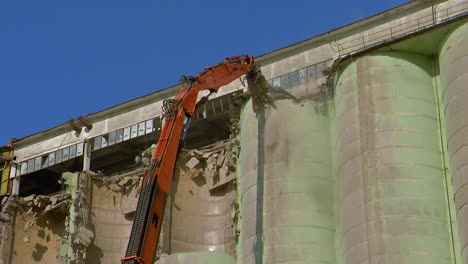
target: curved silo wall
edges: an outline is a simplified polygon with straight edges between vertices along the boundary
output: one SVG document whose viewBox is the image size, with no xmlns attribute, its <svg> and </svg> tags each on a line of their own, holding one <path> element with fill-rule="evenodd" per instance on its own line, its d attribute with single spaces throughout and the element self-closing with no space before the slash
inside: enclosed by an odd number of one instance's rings
<svg viewBox="0 0 468 264">
<path fill-rule="evenodd" d="M 468 24 L 465 23 L 448 34 L 442 43 L 439 56 L 440 77 L 443 111 L 446 121 L 447 141 L 449 158 L 453 177 L 453 186 L 455 194 L 455 203 L 460 237 L 460 241 L 462 253 L 465 263 L 468 263 L 468 155 L 468 75 L 467 71 L 468 67 Z"/>
<path fill-rule="evenodd" d="M 231 255 L 235 255 L 234 244 L 233 223 L 231 214 L 232 206 L 236 194 L 234 189 L 226 188 L 222 188 L 215 194 L 209 191 L 207 184 L 198 178 L 192 178 L 187 167 L 185 171 L 180 167 L 185 167 L 185 164 L 176 169 L 177 175 L 177 179 L 173 197 L 173 202 L 170 209 L 170 217 L 169 234 L 170 238 L 168 252 L 173 253 L 200 251 L 220 251 Z"/>
<path fill-rule="evenodd" d="M 335 226 L 333 210 L 334 181 L 331 175 L 330 133 L 327 102 L 304 101 L 298 104 L 290 100 L 280 100 L 275 102 L 276 108 L 269 108 L 257 115 L 253 113 L 251 103 L 246 104 L 241 115 L 241 149 L 238 167 L 239 174 L 238 183 L 241 220 L 240 223 L 241 229 L 238 257 L 239 263 L 255 263 L 255 258 L 259 263 L 335 263 Z M 262 254 L 260 262 L 258 253 Z M 259 243 L 258 236 L 263 238 Z"/>
<path fill-rule="evenodd" d="M 335 81 L 336 128 L 337 182 L 340 226 L 338 235 L 343 261 L 348 264 L 369 263 L 451 263 L 452 256 L 443 168 L 435 93 L 432 82 L 431 60 L 423 56 L 400 52 L 382 52 L 368 55 L 343 65 Z"/>
</svg>

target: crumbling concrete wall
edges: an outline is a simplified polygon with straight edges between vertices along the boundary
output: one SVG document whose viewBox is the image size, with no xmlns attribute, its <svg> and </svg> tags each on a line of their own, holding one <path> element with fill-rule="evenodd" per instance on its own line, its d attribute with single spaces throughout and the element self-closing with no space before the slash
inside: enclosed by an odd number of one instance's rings
<svg viewBox="0 0 468 264">
<path fill-rule="evenodd" d="M 234 202 L 236 197 L 235 183 L 236 145 L 235 141 L 225 141 L 201 149 L 183 152 L 176 166 L 171 195 L 168 200 L 158 254 L 168 254 L 180 252 L 201 251 L 221 251 L 233 256 L 235 255 L 235 206 Z M 130 234 L 137 201 L 140 180 L 143 174 L 143 168 L 147 163 L 155 146 L 151 146 L 135 159 L 139 166 L 135 170 L 118 175 L 110 176 L 96 174 L 90 175 L 91 181 L 89 192 L 90 230 L 95 235 L 86 251 L 86 263 L 118 263 L 125 253 Z"/>
<path fill-rule="evenodd" d="M 49 196 L 31 196 L 23 198 L 12 197 L 2 204 L 2 220 L 5 221 L 2 226 L 2 237 L 1 245 L 2 249 L 1 263 L 63 263 L 59 253 L 60 247 L 63 244 L 66 232 L 65 228 L 65 224 L 69 202 L 69 195 L 65 193 L 58 193 L 60 194 Z"/>
</svg>

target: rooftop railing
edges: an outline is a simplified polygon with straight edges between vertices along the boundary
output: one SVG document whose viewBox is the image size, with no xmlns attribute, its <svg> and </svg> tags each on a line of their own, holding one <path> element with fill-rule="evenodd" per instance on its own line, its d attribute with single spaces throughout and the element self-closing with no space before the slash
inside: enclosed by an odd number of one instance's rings
<svg viewBox="0 0 468 264">
<path fill-rule="evenodd" d="M 342 42 L 337 41 L 330 43 L 330 46 L 338 53 L 339 57 L 345 57 L 359 52 L 366 49 L 409 35 L 457 18 L 468 15 L 468 1 L 460 3 L 437 11 L 437 6 L 432 6 L 432 10 L 431 14 L 419 17 L 379 31 L 368 34 L 364 34 L 362 37 Z"/>
</svg>

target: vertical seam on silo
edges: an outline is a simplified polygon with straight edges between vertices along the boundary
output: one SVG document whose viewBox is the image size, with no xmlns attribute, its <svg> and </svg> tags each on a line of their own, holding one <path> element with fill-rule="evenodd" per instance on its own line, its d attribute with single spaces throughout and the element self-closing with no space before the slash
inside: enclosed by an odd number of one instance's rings
<svg viewBox="0 0 468 264">
<path fill-rule="evenodd" d="M 432 60 L 432 65 L 433 83 L 435 90 L 436 105 L 438 121 L 439 131 L 439 136 L 441 148 L 441 153 L 442 157 L 445 186 L 446 199 L 448 212 L 448 219 L 450 230 L 450 235 L 452 247 L 452 251 L 454 263 L 455 264 L 457 263 L 457 256 L 456 251 L 457 253 L 455 242 L 455 236 L 454 227 L 452 223 L 452 211 L 450 199 L 450 195 L 449 184 L 451 184 L 448 179 L 449 175 L 448 174 L 448 169 L 445 151 L 446 143 L 444 139 L 445 134 L 443 130 L 442 121 L 442 116 L 440 108 L 440 96 L 439 87 L 437 83 L 436 76 L 436 69 L 437 65 L 436 64 L 437 60 L 436 56 L 433 56 Z"/>
<path fill-rule="evenodd" d="M 256 221 L 256 234 L 254 247 L 255 253 L 255 264 L 263 264 L 263 245 L 264 247 L 263 238 L 263 229 L 264 227 L 263 220 L 264 182 L 264 173 L 265 151 L 265 144 L 264 140 L 265 134 L 265 112 L 264 107 L 259 107 L 258 114 L 258 123 L 257 136 L 258 140 L 257 145 L 258 150 L 257 161 L 257 190 Z"/>
<path fill-rule="evenodd" d="M 363 186 L 364 206 L 365 212 L 367 241 L 368 259 L 370 264 L 372 264 L 371 251 L 371 247 L 373 244 L 370 239 L 371 238 L 370 231 L 369 223 L 372 223 L 371 219 L 369 219 L 369 215 L 368 200 L 369 197 L 368 192 L 368 172 L 367 174 L 368 163 L 367 156 L 368 158 L 367 133 L 367 101 L 366 87 L 364 86 L 364 82 L 360 81 L 361 76 L 359 71 L 360 67 L 360 61 L 356 59 L 356 74 L 357 78 L 356 80 L 357 84 L 358 110 L 359 119 L 361 151 L 362 159 L 361 165 L 363 181 Z"/>
</svg>

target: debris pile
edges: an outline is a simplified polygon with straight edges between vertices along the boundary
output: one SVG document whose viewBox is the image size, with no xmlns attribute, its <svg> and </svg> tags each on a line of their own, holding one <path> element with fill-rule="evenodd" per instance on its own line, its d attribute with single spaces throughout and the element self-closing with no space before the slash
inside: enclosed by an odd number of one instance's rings
<svg viewBox="0 0 468 264">
<path fill-rule="evenodd" d="M 105 176 L 101 174 L 94 174 L 92 177 L 93 180 L 99 182 L 109 190 L 116 193 L 121 193 L 121 212 L 125 215 L 129 215 L 135 212 L 138 199 L 138 194 L 140 183 L 142 177 L 145 169 L 141 167 L 135 170 L 120 174 L 111 176 Z M 153 146 L 146 150 L 140 155 L 138 157 L 142 160 L 146 160 L 148 156 L 146 155 L 151 149 Z"/>
<path fill-rule="evenodd" d="M 186 155 L 188 160 L 185 164 L 186 169 L 184 173 L 193 179 L 199 177 L 204 177 L 210 191 L 235 180 L 236 178 L 236 167 L 238 148 L 238 141 L 231 139 L 226 141 L 221 141 L 209 146 L 189 151 Z"/>
<path fill-rule="evenodd" d="M 71 195 L 64 191 L 51 195 L 32 195 L 25 197 L 10 196 L 2 198 L 2 209 L 0 219 L 3 220 L 6 215 L 11 215 L 13 209 L 16 209 L 26 213 L 26 215 L 37 217 L 43 216 L 58 210 L 63 212 L 67 211 L 70 205 L 70 201 Z"/>
<path fill-rule="evenodd" d="M 64 239 L 65 214 L 66 215 L 71 203 L 71 195 L 65 191 L 50 195 L 32 195 L 25 197 L 19 197 L 15 196 L 3 197 L 1 202 L 0 223 L 0 263 L 22 263 L 58 261 L 58 250 Z"/>
</svg>

